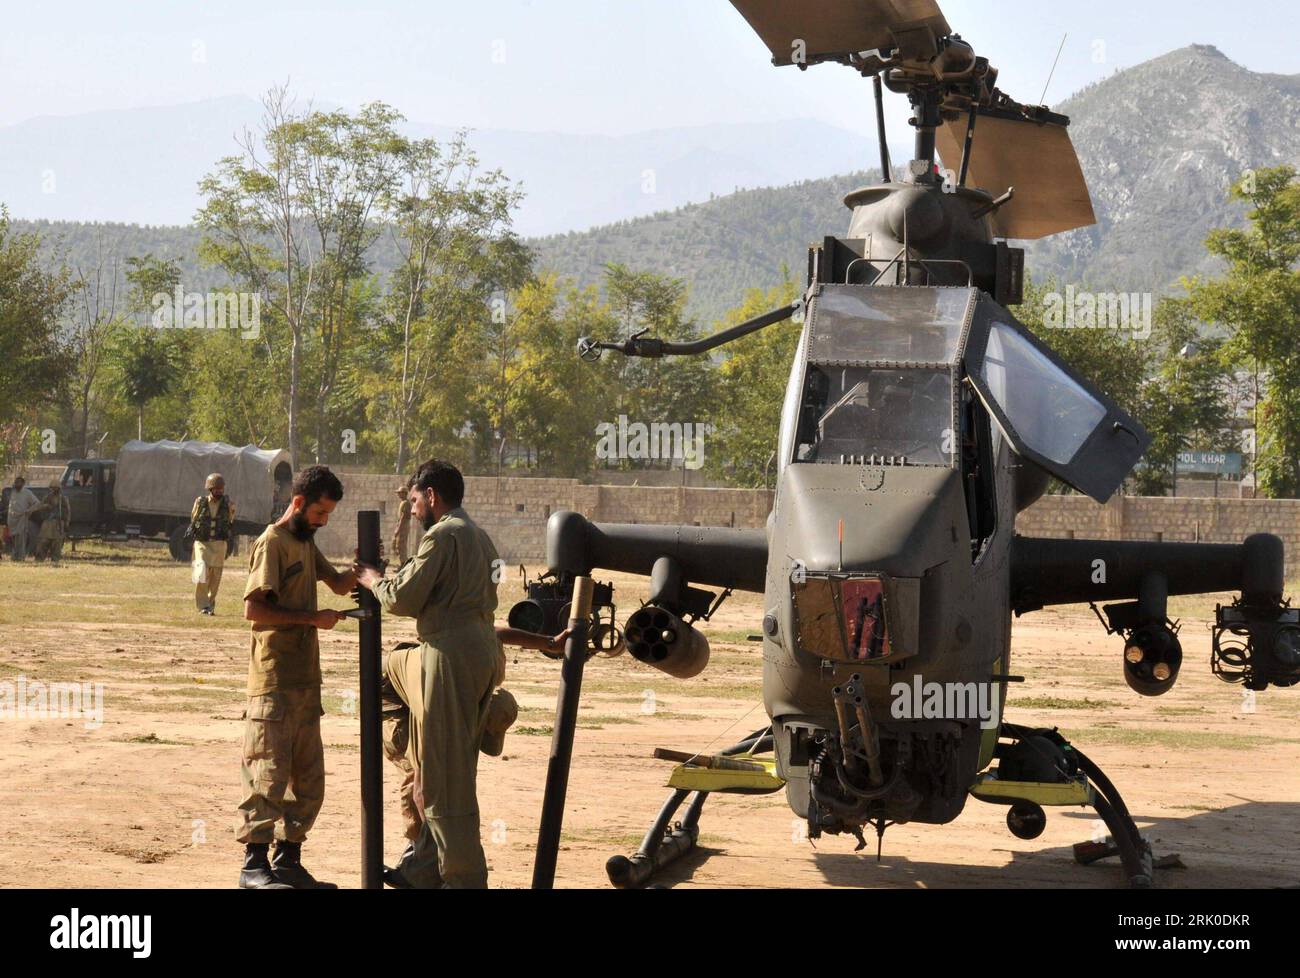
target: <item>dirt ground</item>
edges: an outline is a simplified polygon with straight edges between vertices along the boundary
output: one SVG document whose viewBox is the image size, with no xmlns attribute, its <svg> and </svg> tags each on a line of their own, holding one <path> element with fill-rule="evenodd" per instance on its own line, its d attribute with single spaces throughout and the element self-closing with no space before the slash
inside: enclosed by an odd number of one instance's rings
<svg viewBox="0 0 1300 978">
<path fill-rule="evenodd" d="M 158 555 L 93 549 L 58 568 L 0 563 L 0 681 L 103 683 L 102 726 L 82 718 L 0 717 L 0 886 L 93 887 L 232 887 L 242 854 L 233 839 L 248 636 L 237 611 L 244 578 L 241 559 L 228 570 L 215 620 L 194 613 L 187 570 Z M 1239 688 L 1222 684 L 1208 672 L 1211 598 L 1179 602 L 1186 656 L 1181 684 L 1162 700 L 1142 700 L 1122 682 L 1119 648 L 1084 607 L 1030 616 L 1015 625 L 1013 671 L 1029 680 L 1013 689 L 1007 717 L 1020 723 L 1059 727 L 1108 772 L 1159 855 L 1179 853 L 1187 868 L 1157 874 L 1160 887 L 1268 887 L 1300 883 L 1300 850 L 1294 843 L 1300 808 L 1300 692 L 1263 693 L 1250 713 Z M 622 658 L 589 664 L 557 880 L 561 887 L 607 887 L 603 864 L 612 854 L 632 852 L 664 799 L 670 766 L 650 758 L 654 747 L 715 751 L 762 725 L 760 648 L 748 641 L 762 615 L 758 596 L 736 596 L 708 627 L 715 655 L 706 675 L 686 684 Z M 808 843 L 782 795 L 757 798 L 714 797 L 704 811 L 700 851 L 671 869 L 663 882 L 690 887 L 1116 887 L 1122 882 L 1116 860 L 1085 868 L 1073 864 L 1070 846 L 1093 837 L 1098 820 L 1090 810 L 1056 811 L 1040 839 L 1022 843 L 1006 830 L 1003 809 L 973 801 L 949 827 L 901 826 L 888 831 L 881 862 L 843 837 Z M 483 759 L 479 777 L 484 841 L 495 888 L 529 885 L 559 666 L 533 653 L 512 654 L 507 683 L 524 708 L 502 759 Z M 316 875 L 355 887 L 360 880 L 356 629 L 349 623 L 323 637 L 327 798 L 304 858 Z M 614 576 L 622 619 L 644 593 L 644 581 Z M 386 812 L 386 851 L 391 858 L 403 848 L 395 807 Z M 385 621 L 385 641 L 414 637 L 410 622 Z M 522 594 L 517 578 L 502 586 L 502 614 Z M 395 801 L 396 777 L 387 770 L 386 798 Z"/>
</svg>

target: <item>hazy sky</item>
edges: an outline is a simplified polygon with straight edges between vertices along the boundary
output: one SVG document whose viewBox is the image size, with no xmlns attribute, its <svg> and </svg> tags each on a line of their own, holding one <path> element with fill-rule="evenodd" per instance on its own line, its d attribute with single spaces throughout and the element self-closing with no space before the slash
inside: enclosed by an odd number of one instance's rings
<svg viewBox="0 0 1300 978">
<path fill-rule="evenodd" d="M 297 94 L 353 107 L 371 99 L 390 102 L 415 121 L 461 126 L 613 134 L 669 126 L 812 117 L 862 132 L 869 128 L 869 86 L 847 69 L 827 64 L 806 73 L 770 67 L 766 50 L 726 0 L 381 0 L 377 2 L 244 0 L 78 0 L 57 5 L 7 1 L 0 30 L 0 127 L 35 116 L 168 104 L 230 94 L 258 95 L 276 81 L 290 80 Z M 1001 69 L 1001 87 L 1025 102 L 1039 99 L 1063 34 L 1070 37 L 1046 99 L 1054 103 L 1091 81 L 1189 43 L 1214 43 L 1234 60 L 1255 71 L 1300 74 L 1300 5 L 1294 0 L 1241 0 L 1227 5 L 1209 0 L 942 0 L 950 23 Z M 903 100 L 895 97 L 891 113 L 897 121 L 907 117 Z"/>
</svg>

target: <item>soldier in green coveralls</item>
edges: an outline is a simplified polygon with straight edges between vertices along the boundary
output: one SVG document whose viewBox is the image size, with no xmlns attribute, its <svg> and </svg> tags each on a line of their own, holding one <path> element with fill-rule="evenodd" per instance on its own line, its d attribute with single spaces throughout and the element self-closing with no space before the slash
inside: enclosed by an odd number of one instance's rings
<svg viewBox="0 0 1300 978">
<path fill-rule="evenodd" d="M 476 783 L 478 753 L 487 724 L 493 692 L 504 676 L 504 659 L 494 625 L 500 562 L 491 539 L 463 510 L 464 480 L 459 471 L 449 463 L 433 460 L 420 467 L 410 493 L 413 516 L 425 530 L 415 556 L 388 580 L 375 568 L 357 564 L 358 584 L 373 591 L 385 613 L 417 619 L 418 653 L 388 663 L 388 677 L 411 713 L 409 754 L 415 774 L 414 801 L 424 820 L 415 844 L 395 869 L 398 881 L 415 888 L 486 888 L 487 866 L 481 842 Z"/>
</svg>

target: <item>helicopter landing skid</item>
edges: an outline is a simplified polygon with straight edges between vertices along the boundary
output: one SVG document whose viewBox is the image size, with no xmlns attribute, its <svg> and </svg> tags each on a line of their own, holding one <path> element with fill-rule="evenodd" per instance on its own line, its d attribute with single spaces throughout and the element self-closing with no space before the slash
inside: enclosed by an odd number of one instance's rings
<svg viewBox="0 0 1300 978">
<path fill-rule="evenodd" d="M 1013 741 L 1011 749 L 1047 740 L 1062 752 L 1060 756 L 1072 762 L 1072 770 L 1061 770 L 1056 780 L 1017 780 L 1015 776 L 999 777 L 1010 764 L 1004 759 L 996 770 L 984 774 L 969 791 L 972 796 L 987 803 L 1009 805 L 1007 820 L 1009 829 L 1019 838 L 1031 840 L 1042 834 L 1046 824 L 1045 806 L 1085 806 L 1094 808 L 1110 834 L 1106 840 L 1075 844 L 1074 860 L 1084 866 L 1114 855 L 1120 856 L 1128 885 L 1137 890 L 1153 886 L 1155 861 L 1150 845 L 1142 836 L 1117 789 L 1101 769 L 1055 730 L 1036 729 L 1003 723 L 999 735 Z"/>
<path fill-rule="evenodd" d="M 713 758 L 698 757 L 699 764 L 685 764 L 677 768 L 669 784 L 675 789 L 663 806 L 637 851 L 631 856 L 615 855 L 606 862 L 606 871 L 612 885 L 620 889 L 641 889 L 651 885 L 655 875 L 695 849 L 699 836 L 699 819 L 710 793 L 766 794 L 783 789 L 784 783 L 770 770 L 774 765 L 762 764 L 763 770 L 745 771 L 723 768 L 715 762 L 721 759 L 758 756 L 775 750 L 770 728 L 764 728 Z M 684 804 L 686 809 L 682 820 L 674 822 L 673 818 Z"/>
</svg>

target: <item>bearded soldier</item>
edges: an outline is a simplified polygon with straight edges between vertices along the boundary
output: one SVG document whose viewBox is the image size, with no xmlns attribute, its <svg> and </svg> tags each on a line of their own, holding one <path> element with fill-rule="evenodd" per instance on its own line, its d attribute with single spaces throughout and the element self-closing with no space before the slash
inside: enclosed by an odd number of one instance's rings
<svg viewBox="0 0 1300 978">
<path fill-rule="evenodd" d="M 316 466 L 304 470 L 294 481 L 289 509 L 253 543 L 245 592 L 245 618 L 252 622 L 252 632 L 242 773 L 244 798 L 239 807 L 238 840 L 247 847 L 239 884 L 242 888 L 338 888 L 316 880 L 301 864 L 301 848 L 324 802 L 325 772 L 320 726 L 322 677 L 317 629 L 331 629 L 346 616 L 341 611 L 317 611 L 317 582 L 323 583 L 337 595 L 347 595 L 357 586 L 354 572 L 338 573 L 320 551 L 313 539 L 344 495 L 341 483 L 326 467 Z M 268 847 L 274 840 L 276 852 L 268 858 Z"/>
<path fill-rule="evenodd" d="M 225 480 L 219 472 L 209 475 L 205 483 L 207 494 L 196 499 L 192 511 L 190 526 L 194 541 L 193 556 L 196 606 L 201 614 L 214 615 L 216 598 L 222 577 L 225 559 L 233 533 L 235 514 L 234 504 L 225 493 Z"/>
<path fill-rule="evenodd" d="M 357 564 L 358 583 L 372 591 L 386 613 L 417 619 L 418 649 L 395 652 L 387 662 L 387 676 L 400 700 L 410 708 L 409 756 L 414 778 L 412 797 L 423 820 L 415 844 L 395 869 L 396 879 L 414 888 L 486 888 L 487 868 L 479 833 L 480 823 L 476 791 L 477 759 L 487 726 L 493 693 L 504 677 L 504 657 L 494 626 L 500 561 L 491 539 L 463 510 L 464 481 L 459 471 L 449 463 L 433 460 L 422 465 L 412 485 L 412 513 L 425 531 L 415 556 L 387 581 L 377 569 Z"/>
</svg>

